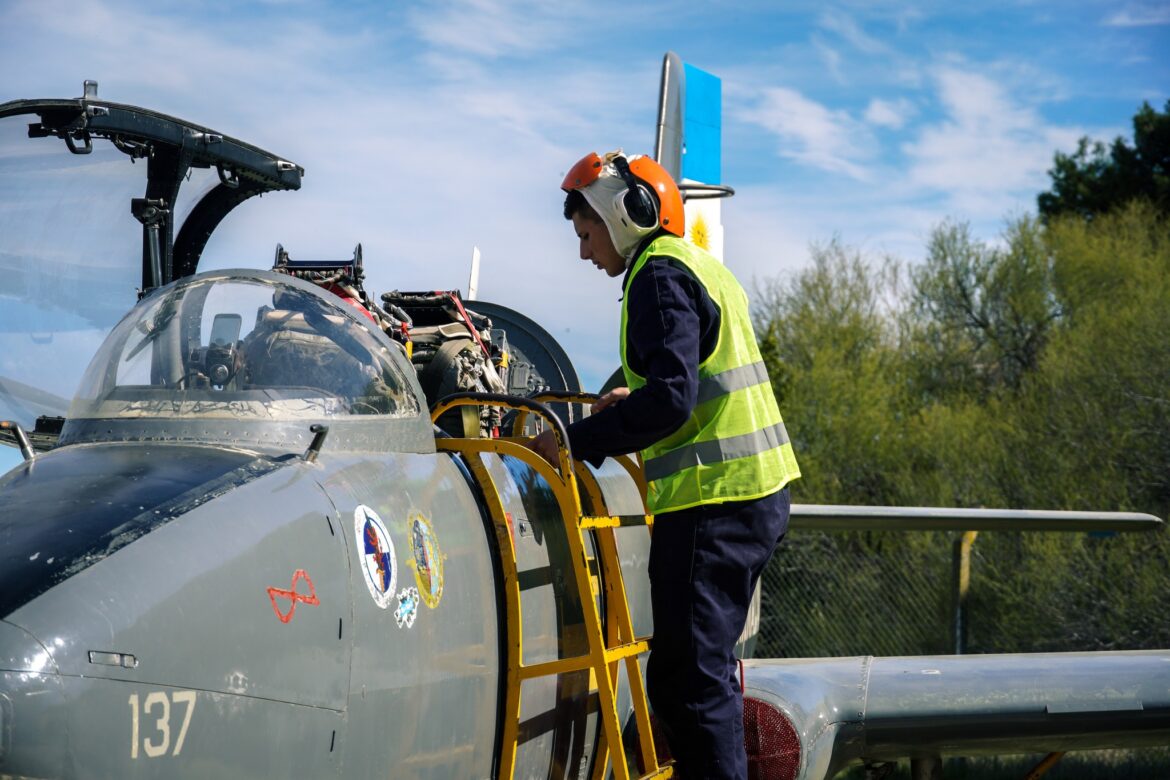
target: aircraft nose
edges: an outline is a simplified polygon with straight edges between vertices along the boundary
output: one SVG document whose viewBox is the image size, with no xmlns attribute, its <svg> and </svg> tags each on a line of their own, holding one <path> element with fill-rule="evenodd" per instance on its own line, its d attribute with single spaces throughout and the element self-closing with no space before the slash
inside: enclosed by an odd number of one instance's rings
<svg viewBox="0 0 1170 780">
<path fill-rule="evenodd" d="M 60 743 L 66 731 L 64 696 L 56 667 L 49 652 L 32 634 L 6 621 L 0 621 L 0 776 L 59 777 L 65 774 Z"/>
</svg>

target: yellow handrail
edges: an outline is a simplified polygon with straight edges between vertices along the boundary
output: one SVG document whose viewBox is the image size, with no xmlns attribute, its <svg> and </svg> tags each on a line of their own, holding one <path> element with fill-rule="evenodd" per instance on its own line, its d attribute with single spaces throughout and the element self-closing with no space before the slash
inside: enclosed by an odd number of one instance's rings
<svg viewBox="0 0 1170 780">
<path fill-rule="evenodd" d="M 587 469 L 581 469 L 581 484 L 595 514 L 587 517 L 583 515 L 577 476 L 563 423 L 542 401 L 592 403 L 597 397 L 585 394 L 558 394 L 529 398 L 465 392 L 441 399 L 431 407 L 432 420 L 455 406 L 492 405 L 540 415 L 549 424 L 558 444 L 557 469 L 515 439 L 480 439 L 437 438 L 436 448 L 461 455 L 481 489 L 501 554 L 505 603 L 507 650 L 504 719 L 500 750 L 499 779 L 511 780 L 515 772 L 520 716 L 520 689 L 522 680 L 592 668 L 597 684 L 603 738 L 594 763 L 594 778 L 602 777 L 611 759 L 615 779 L 626 780 L 631 776 L 622 745 L 622 725 L 617 711 L 618 663 L 625 663 L 637 730 L 641 761 L 646 773 L 642 777 L 672 777 L 672 766 L 659 767 L 651 735 L 649 711 L 637 656 L 648 650 L 649 637 L 635 638 L 614 533 L 621 520 L 609 516 L 599 485 Z M 523 622 L 515 546 L 500 493 L 482 458 L 483 453 L 514 457 L 527 464 L 550 485 L 565 527 L 571 566 L 584 615 L 588 651 L 585 655 L 529 665 L 523 663 Z M 603 631 L 600 613 L 592 591 L 589 559 L 584 534 L 594 533 L 605 597 L 607 631 Z M 644 483 L 631 459 L 622 458 L 618 460 L 635 477 L 644 496 Z M 639 518 L 649 526 L 653 517 L 647 514 Z"/>
</svg>

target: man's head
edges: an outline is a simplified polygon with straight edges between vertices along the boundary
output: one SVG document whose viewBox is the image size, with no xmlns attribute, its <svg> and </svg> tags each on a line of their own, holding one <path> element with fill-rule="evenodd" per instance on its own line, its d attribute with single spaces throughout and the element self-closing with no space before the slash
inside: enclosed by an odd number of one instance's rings
<svg viewBox="0 0 1170 780">
<path fill-rule="evenodd" d="M 648 156 L 633 156 L 628 159 L 619 150 L 602 156 L 591 153 L 574 165 L 562 183 L 562 189 L 568 193 L 565 203 L 565 217 L 573 221 L 575 230 L 582 241 L 581 257 L 592 261 L 611 276 L 617 276 L 633 258 L 634 251 L 644 239 L 662 230 L 683 237 L 684 217 L 681 195 L 675 183 L 661 166 Z"/>
<path fill-rule="evenodd" d="M 591 260 L 594 265 L 611 277 L 619 276 L 626 268 L 626 258 L 617 252 L 607 227 L 596 211 L 586 200 L 580 190 L 569 191 L 565 201 L 564 212 L 566 218 L 572 221 L 574 230 L 580 241 L 580 257 L 584 260 Z"/>
</svg>

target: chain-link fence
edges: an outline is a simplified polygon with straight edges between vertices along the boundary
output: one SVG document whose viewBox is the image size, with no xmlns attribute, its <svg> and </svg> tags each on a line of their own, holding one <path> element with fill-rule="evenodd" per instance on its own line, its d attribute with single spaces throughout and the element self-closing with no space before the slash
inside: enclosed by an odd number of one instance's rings
<svg viewBox="0 0 1170 780">
<path fill-rule="evenodd" d="M 938 534 L 899 535 L 888 532 L 873 534 L 796 531 L 788 535 L 763 574 L 760 632 L 756 652 L 757 657 L 799 657 L 926 654 L 948 652 L 951 550 L 941 539 L 936 543 L 920 544 L 924 539 Z"/>
<path fill-rule="evenodd" d="M 967 653 L 1149 649 L 1170 647 L 1170 536 L 1157 531 L 1121 534 L 980 532 L 970 549 L 969 580 L 965 608 Z M 763 574 L 761 625 L 755 657 L 884 656 L 954 653 L 957 638 L 955 620 L 958 585 L 958 534 L 935 531 L 829 532 L 799 529 L 791 532 Z M 1047 776 L 1054 778 L 1129 778 L 1133 780 L 1162 780 L 1170 775 L 1170 748 L 1072 753 Z M 948 760 L 943 776 L 960 780 L 1001 780 L 1025 776 L 1042 756 L 1014 756 Z M 889 780 L 910 778 L 908 762 L 903 762 Z M 850 780 L 861 780 L 866 774 L 858 766 L 842 775 Z"/>
<path fill-rule="evenodd" d="M 969 591 L 966 601 L 967 652 L 1036 652 L 1170 648 L 1170 535 L 1158 532 L 1116 533 L 980 532 L 971 550 Z M 956 648 L 957 534 L 937 531 L 902 531 L 828 532 L 802 529 L 791 532 L 764 572 L 760 631 L 756 657 L 882 656 L 954 653 Z"/>
</svg>

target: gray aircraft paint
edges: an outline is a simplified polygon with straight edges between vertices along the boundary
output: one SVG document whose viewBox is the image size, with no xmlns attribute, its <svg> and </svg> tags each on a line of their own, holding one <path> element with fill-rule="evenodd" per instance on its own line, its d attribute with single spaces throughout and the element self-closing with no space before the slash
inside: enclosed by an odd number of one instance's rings
<svg viewBox="0 0 1170 780">
<path fill-rule="evenodd" d="M 66 705 L 58 763 L 43 766 L 49 775 L 99 777 L 138 772 L 195 776 L 214 767 L 237 776 L 269 776 L 277 764 L 257 763 L 264 734 L 277 737 L 299 777 L 322 772 L 366 776 L 392 764 L 398 777 L 471 777 L 489 773 L 496 736 L 500 670 L 497 600 L 487 530 L 465 472 L 449 454 L 387 454 L 383 458 L 325 452 L 316 464 L 297 462 L 190 510 L 37 597 L 7 617 L 14 644 L 42 644 L 54 673 L 38 676 L 50 691 L 56 687 Z M 580 613 L 565 596 L 564 528 L 548 508 L 552 493 L 525 465 L 486 455 L 514 516 L 521 571 L 534 572 L 525 595 L 525 662 L 533 663 L 583 651 L 583 646 L 563 637 L 579 635 Z M 378 608 L 365 585 L 348 521 L 359 502 L 378 511 L 396 545 L 399 589 L 414 583 L 406 558 L 409 516 L 419 512 L 431 520 L 445 556 L 443 597 L 434 609 L 423 605 L 412 628 L 399 627 L 390 611 Z M 526 682 L 522 714 L 527 727 L 520 765 L 523 775 L 587 771 L 596 736 L 586 672 Z M 196 691 L 196 699 L 181 753 L 155 765 L 130 763 L 128 697 L 160 691 Z M 600 470 L 608 492 L 637 496 L 628 474 L 613 467 Z M 308 574 L 316 604 L 271 599 L 269 588 L 310 594 L 305 581 L 293 583 L 297 570 Z M 633 563 L 646 555 L 645 529 L 629 529 L 622 556 Z M 134 655 L 135 668 L 89 663 L 89 651 Z M 93 720 L 85 713 L 105 711 L 127 716 Z M 96 760 L 89 749 L 98 744 L 111 745 Z M 280 721 L 295 721 L 293 741 Z M 645 631 L 648 616 L 643 605 L 638 620 Z M 25 695 L 19 723 L 26 723 Z"/>
</svg>

